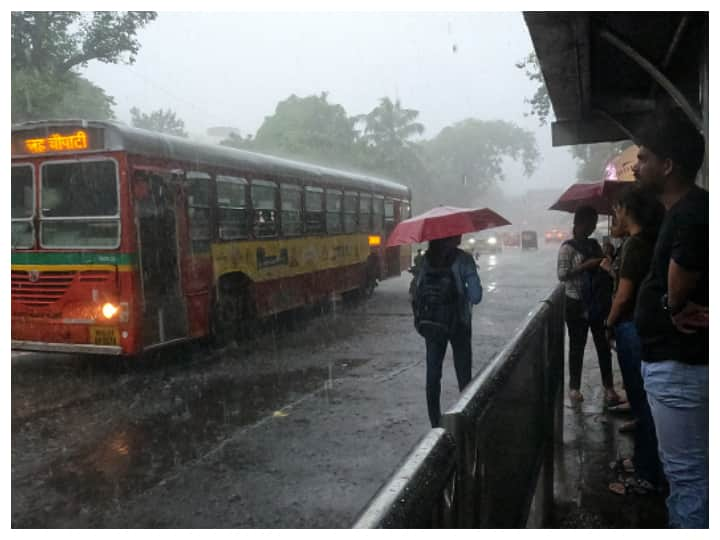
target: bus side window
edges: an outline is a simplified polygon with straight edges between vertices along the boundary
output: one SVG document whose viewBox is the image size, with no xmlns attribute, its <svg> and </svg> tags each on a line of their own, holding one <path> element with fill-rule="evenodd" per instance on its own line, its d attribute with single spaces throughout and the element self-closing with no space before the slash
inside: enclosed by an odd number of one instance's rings
<svg viewBox="0 0 720 540">
<path fill-rule="evenodd" d="M 363 232 L 370 232 L 371 228 L 371 221 L 370 223 L 371 215 L 372 199 L 370 195 L 366 194 L 360 194 L 359 199 L 359 208 L 358 231 Z"/>
<path fill-rule="evenodd" d="M 283 236 L 296 236 L 302 234 L 302 221 L 301 217 L 302 199 L 302 189 L 298 186 L 287 184 L 282 184 L 280 193 L 281 195 L 281 224 Z"/>
<path fill-rule="evenodd" d="M 372 202 L 372 208 L 373 212 L 372 217 L 372 232 L 378 233 L 382 232 L 383 222 L 383 196 L 374 196 Z"/>
<path fill-rule="evenodd" d="M 342 218 L 342 193 L 337 190 L 327 190 L 326 195 L 326 221 L 328 234 L 341 234 L 343 229 Z"/>
<path fill-rule="evenodd" d="M 229 240 L 247 238 L 249 234 L 248 212 L 246 194 L 247 196 L 247 180 L 243 178 L 224 176 L 217 176 L 217 194 L 219 237 L 223 240 Z"/>
<path fill-rule="evenodd" d="M 358 229 L 358 194 L 355 192 L 345 192 L 343 199 L 344 223 L 344 233 L 355 233 Z"/>
<path fill-rule="evenodd" d="M 186 173 L 186 187 L 190 237 L 192 254 L 197 254 L 208 253 L 210 250 L 211 234 L 210 217 L 210 176 L 202 172 L 191 171 Z"/>
<path fill-rule="evenodd" d="M 274 237 L 278 235 L 278 218 L 277 197 L 278 187 L 275 183 L 263 180 L 253 179 L 251 187 L 251 196 L 253 211 L 253 233 L 256 238 L 261 238 Z"/>
<path fill-rule="evenodd" d="M 411 206 L 409 201 L 402 201 L 400 204 L 400 221 L 402 221 L 407 219 L 412 216 L 411 215 Z"/>
<path fill-rule="evenodd" d="M 314 187 L 304 187 L 304 211 L 303 215 L 304 219 L 305 231 L 308 234 L 325 234 L 325 217 L 323 205 L 323 189 Z"/>
<path fill-rule="evenodd" d="M 386 199 L 384 205 L 384 228 L 386 233 L 389 234 L 392 230 L 395 224 L 394 200 Z"/>
</svg>

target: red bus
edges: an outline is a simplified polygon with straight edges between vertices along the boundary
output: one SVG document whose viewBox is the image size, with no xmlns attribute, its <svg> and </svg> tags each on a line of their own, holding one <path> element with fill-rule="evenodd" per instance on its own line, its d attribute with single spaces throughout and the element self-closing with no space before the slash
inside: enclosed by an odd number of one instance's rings
<svg viewBox="0 0 720 540">
<path fill-rule="evenodd" d="M 351 291 L 371 291 L 377 281 L 397 275 L 410 264 L 410 248 L 384 248 L 384 240 L 397 222 L 410 216 L 410 189 L 392 181 L 184 139 L 131 128 L 115 122 L 73 121 L 29 122 L 12 126 L 11 210 L 11 318 L 12 348 L 19 350 L 121 355 L 135 355 L 156 347 L 211 335 L 222 342 L 254 320 Z"/>
</svg>

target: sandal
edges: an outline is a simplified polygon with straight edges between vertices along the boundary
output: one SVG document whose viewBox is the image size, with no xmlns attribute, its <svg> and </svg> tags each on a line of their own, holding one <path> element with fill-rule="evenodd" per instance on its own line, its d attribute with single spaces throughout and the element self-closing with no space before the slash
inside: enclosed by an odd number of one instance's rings
<svg viewBox="0 0 720 540">
<path fill-rule="evenodd" d="M 628 413 L 632 412 L 629 402 L 624 401 L 617 404 L 613 405 L 606 404 L 606 411 L 613 413 Z"/>
<path fill-rule="evenodd" d="M 629 494 L 641 495 L 656 494 L 660 492 L 656 486 L 647 480 L 634 477 L 636 476 L 630 476 L 625 479 L 626 480 L 610 483 L 608 487 L 610 491 L 619 495 L 631 495 Z"/>
<path fill-rule="evenodd" d="M 634 474 L 635 470 L 634 464 L 631 458 L 621 458 L 611 462 L 610 465 L 610 469 L 617 474 Z"/>
<path fill-rule="evenodd" d="M 604 402 L 605 407 L 608 409 L 614 408 L 619 406 L 623 404 L 628 402 L 626 400 L 622 400 L 619 396 L 616 395 L 612 397 L 605 397 Z"/>
<path fill-rule="evenodd" d="M 618 429 L 618 432 L 622 433 L 626 433 L 633 432 L 636 430 L 638 422 L 637 419 L 633 419 L 620 425 Z"/>
</svg>

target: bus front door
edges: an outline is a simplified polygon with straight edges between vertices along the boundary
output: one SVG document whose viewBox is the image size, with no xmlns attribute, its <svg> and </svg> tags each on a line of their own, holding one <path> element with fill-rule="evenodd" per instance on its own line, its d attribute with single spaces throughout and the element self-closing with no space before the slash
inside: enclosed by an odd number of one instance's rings
<svg viewBox="0 0 720 540">
<path fill-rule="evenodd" d="M 181 289 L 181 278 L 178 251 L 176 201 L 177 184 L 171 181 L 171 177 L 151 172 L 137 171 L 134 176 L 135 213 L 137 226 L 143 302 L 142 338 L 144 347 L 162 343 L 188 336 L 187 320 L 184 300 Z"/>
</svg>

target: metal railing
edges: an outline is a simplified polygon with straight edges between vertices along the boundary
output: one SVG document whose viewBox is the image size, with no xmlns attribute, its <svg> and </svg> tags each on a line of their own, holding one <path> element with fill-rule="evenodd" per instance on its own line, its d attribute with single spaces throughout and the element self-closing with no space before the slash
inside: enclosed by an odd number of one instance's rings
<svg viewBox="0 0 720 540">
<path fill-rule="evenodd" d="M 547 524 L 552 508 L 555 441 L 561 441 L 562 425 L 564 351 L 564 288 L 559 286 L 532 311 L 521 328 L 487 368 L 468 385 L 454 406 L 443 415 L 440 428 L 433 429 L 420 441 L 393 475 L 380 489 L 355 522 L 354 528 L 514 528 Z"/>
</svg>

